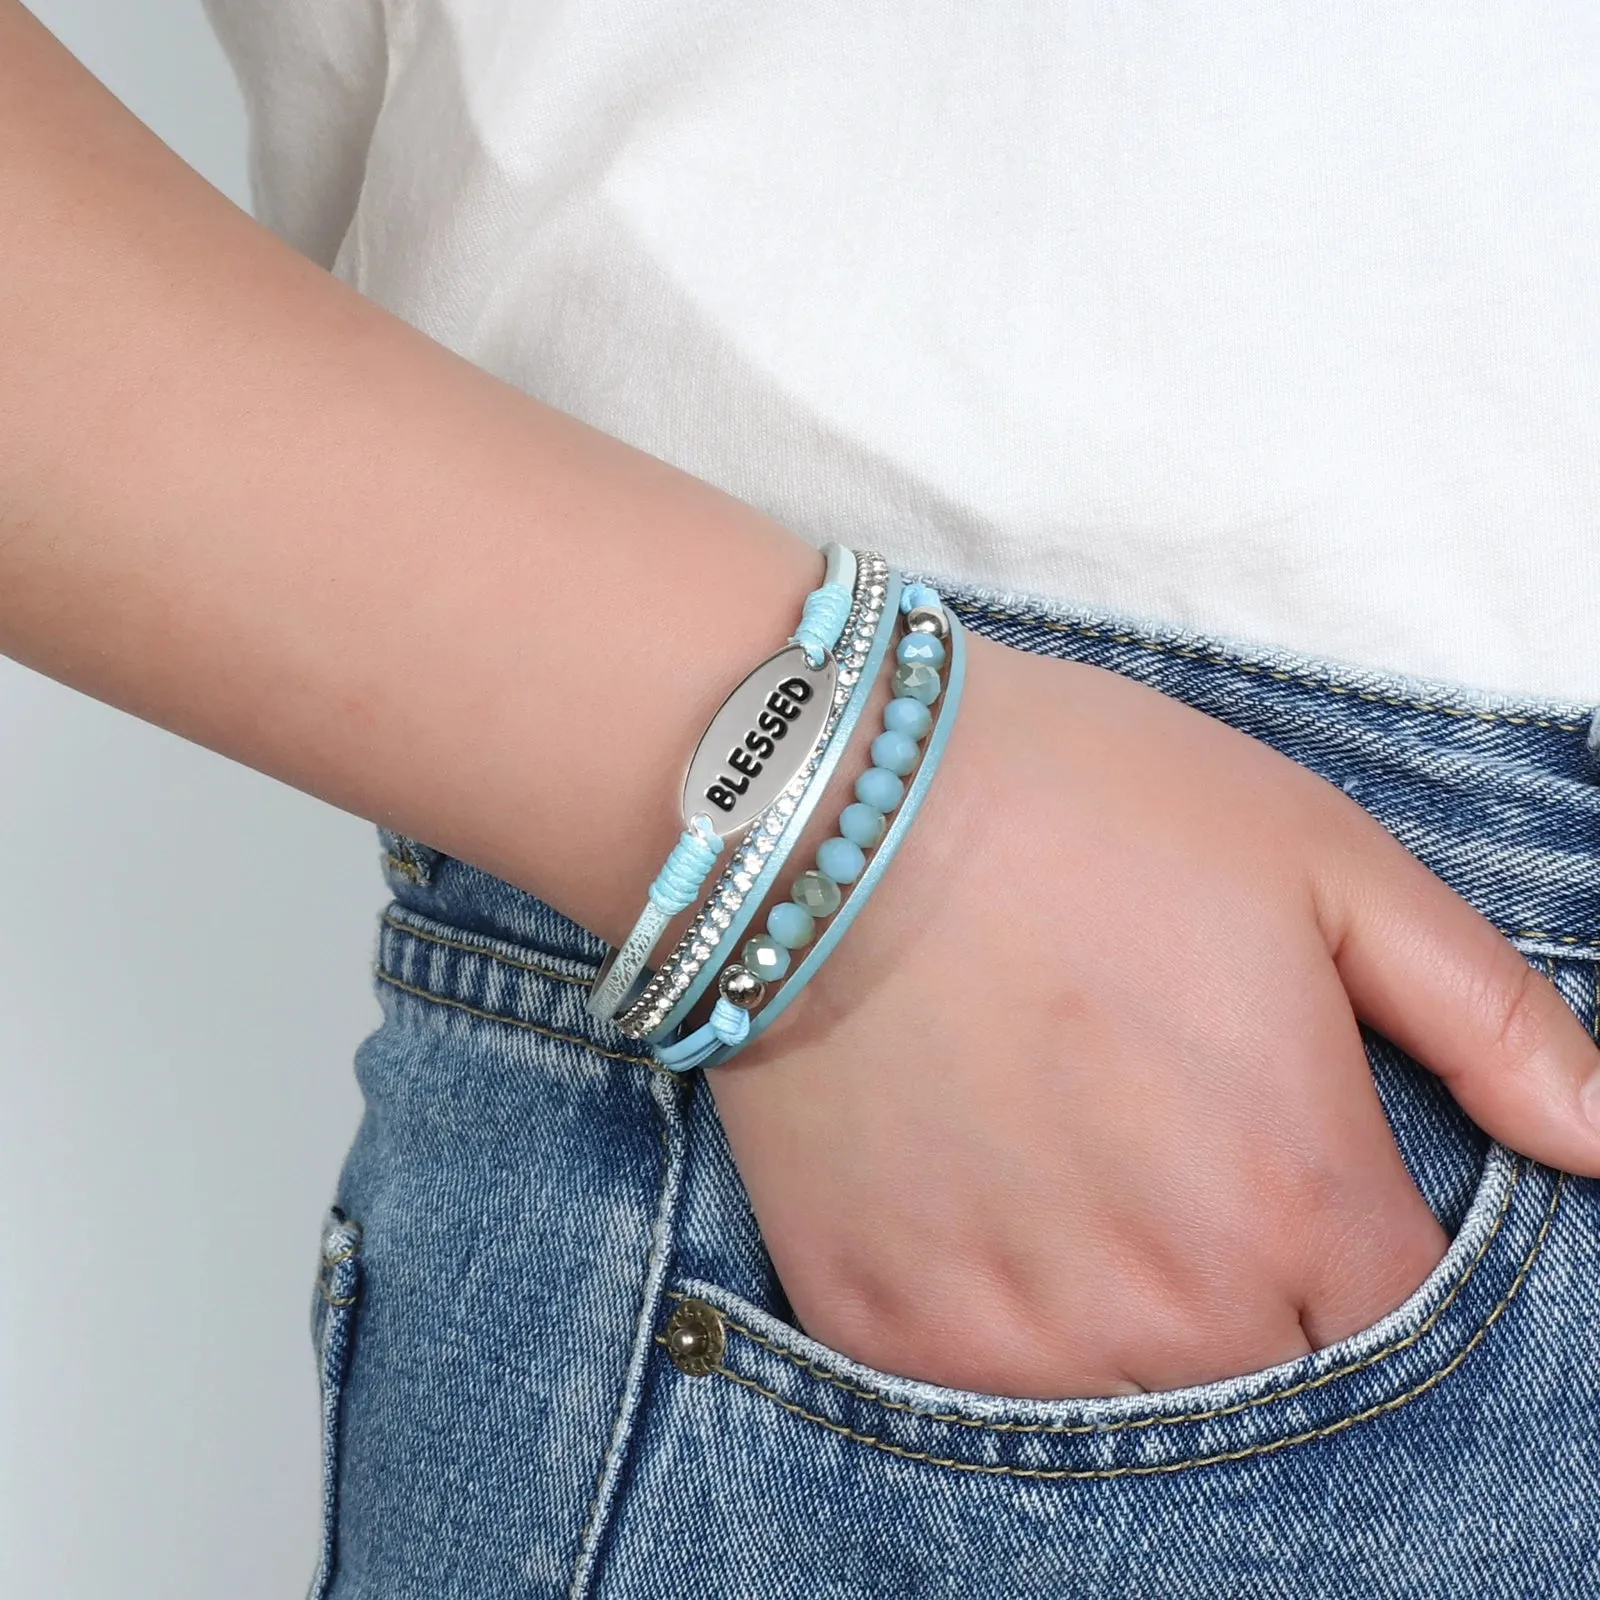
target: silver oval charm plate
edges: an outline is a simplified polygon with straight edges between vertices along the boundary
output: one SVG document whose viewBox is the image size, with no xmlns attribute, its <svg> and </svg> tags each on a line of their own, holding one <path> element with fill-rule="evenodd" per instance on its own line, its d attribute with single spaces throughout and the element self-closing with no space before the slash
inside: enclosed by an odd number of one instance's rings
<svg viewBox="0 0 1600 1600">
<path fill-rule="evenodd" d="M 683 815 L 686 826 L 697 813 L 710 817 L 718 837 L 730 837 L 758 818 L 800 772 L 815 751 L 826 726 L 839 670 L 831 652 L 817 670 L 808 665 L 803 647 L 792 644 L 763 662 L 730 694 L 709 725 L 690 762 L 683 795 Z"/>
</svg>

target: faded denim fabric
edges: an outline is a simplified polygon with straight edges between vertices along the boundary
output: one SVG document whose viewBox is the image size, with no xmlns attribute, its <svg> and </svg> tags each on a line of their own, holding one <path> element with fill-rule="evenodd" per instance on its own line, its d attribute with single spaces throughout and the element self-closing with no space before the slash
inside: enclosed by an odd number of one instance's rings
<svg viewBox="0 0 1600 1600">
<path fill-rule="evenodd" d="M 584 1011 L 602 943 L 536 899 L 421 845 L 386 836 L 394 901 L 381 926 L 377 979 L 386 1019 L 357 1059 L 367 1107 L 324 1242 L 316 1321 L 324 1389 L 328 1528 L 314 1600 L 681 1600 L 865 1600 L 869 1597 L 1526 1597 L 1600 1594 L 1600 1184 L 1559 1175 L 1490 1143 L 1432 1078 L 1381 1039 L 1368 1042 L 1374 1072 L 1408 1166 L 1455 1242 L 1427 1284 L 1377 1327 L 1271 1371 L 1179 1392 L 1046 1404 L 949 1391 L 864 1369 L 795 1331 L 714 1112 L 698 1081 L 654 1071 L 641 1050 Z M 1592 708 L 1499 701 L 943 586 L 969 627 L 1015 646 L 1125 672 L 1263 739 L 1342 787 L 1505 931 L 1595 1029 L 1600 958 L 1600 771 L 1588 745 Z M 684 1296 L 720 1311 L 727 1347 L 707 1376 L 679 1370 L 660 1336 Z"/>
</svg>

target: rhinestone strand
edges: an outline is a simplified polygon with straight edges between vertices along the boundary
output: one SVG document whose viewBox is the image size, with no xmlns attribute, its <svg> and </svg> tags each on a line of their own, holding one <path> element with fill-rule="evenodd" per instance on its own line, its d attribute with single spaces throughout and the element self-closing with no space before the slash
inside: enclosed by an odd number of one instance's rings
<svg viewBox="0 0 1600 1600">
<path fill-rule="evenodd" d="M 720 944 L 723 935 L 752 889 L 812 778 L 860 675 L 883 609 L 889 570 L 884 558 L 872 552 L 857 553 L 857 586 L 838 650 L 839 671 L 833 699 L 817 749 L 766 812 L 751 827 L 675 947 L 629 1009 L 614 1020 L 623 1035 L 639 1040 L 659 1028 Z"/>
</svg>

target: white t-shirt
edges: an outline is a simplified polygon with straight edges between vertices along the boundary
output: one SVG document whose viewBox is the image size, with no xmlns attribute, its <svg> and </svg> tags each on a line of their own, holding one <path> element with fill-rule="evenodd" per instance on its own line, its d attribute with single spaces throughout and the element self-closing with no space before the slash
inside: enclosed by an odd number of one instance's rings
<svg viewBox="0 0 1600 1600">
<path fill-rule="evenodd" d="M 207 0 L 252 108 L 257 209 L 268 225 L 398 315 L 510 382 L 759 506 L 818 543 L 840 536 L 916 568 L 1257 642 L 1501 690 L 1600 701 L 1600 298 L 1600 8 L 1591 0 L 1395 0 L 998 6 L 957 0 L 878 6 L 842 0 Z"/>
</svg>

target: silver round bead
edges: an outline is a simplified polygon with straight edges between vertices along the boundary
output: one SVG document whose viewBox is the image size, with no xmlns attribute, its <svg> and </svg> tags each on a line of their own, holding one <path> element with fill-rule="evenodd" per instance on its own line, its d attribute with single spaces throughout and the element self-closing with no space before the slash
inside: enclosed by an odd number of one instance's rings
<svg viewBox="0 0 1600 1600">
<path fill-rule="evenodd" d="M 731 1004 L 745 1011 L 753 1011 L 763 1003 L 766 995 L 766 983 L 742 965 L 735 963 L 725 968 L 719 978 L 720 993 Z"/>
<path fill-rule="evenodd" d="M 906 627 L 909 632 L 932 634 L 941 640 L 947 640 L 950 633 L 950 625 L 943 608 L 934 606 L 915 606 L 906 615 Z"/>
</svg>

